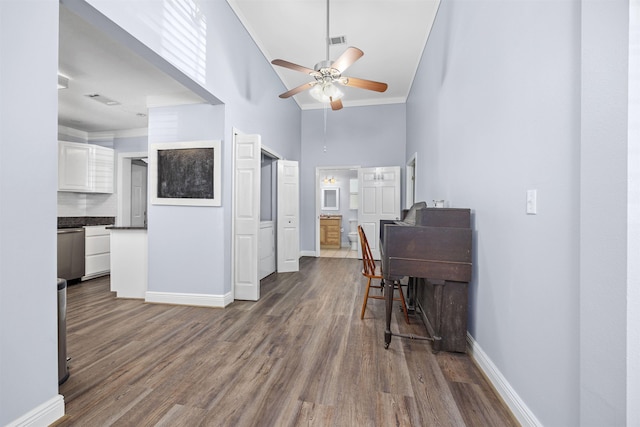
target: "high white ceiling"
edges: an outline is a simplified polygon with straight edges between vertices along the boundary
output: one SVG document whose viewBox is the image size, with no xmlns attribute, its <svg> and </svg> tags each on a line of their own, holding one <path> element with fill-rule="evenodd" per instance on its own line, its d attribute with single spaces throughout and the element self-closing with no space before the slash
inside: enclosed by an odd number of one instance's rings
<svg viewBox="0 0 640 427">
<path fill-rule="evenodd" d="M 201 98 L 130 50 L 102 33 L 63 6 L 60 6 L 59 44 L 59 73 L 69 78 L 68 88 L 58 90 L 58 121 L 60 125 L 87 132 L 102 132 L 146 128 L 148 123 L 146 115 L 148 107 L 200 103 L 204 102 Z M 121 104 L 109 106 L 85 96 L 89 94 L 100 94 Z"/>
<path fill-rule="evenodd" d="M 86 132 L 106 132 L 147 127 L 147 107 L 201 103 L 203 99 L 138 55 L 105 35 L 61 5 L 60 12 L 59 72 L 69 78 L 69 87 L 58 91 L 59 99 L 59 124 Z M 405 102 L 438 7 L 440 0 L 330 0 L 330 37 L 345 36 L 347 44 L 330 46 L 330 59 L 334 60 L 350 45 L 364 50 L 364 56 L 345 71 L 344 75 L 388 83 L 389 88 L 383 93 L 342 86 L 345 95 L 342 101 L 345 107 Z M 226 0 L 268 60 L 283 59 L 311 69 L 318 62 L 326 59 L 326 0 Z M 307 74 L 273 66 L 287 90 L 314 80 Z M 302 109 L 322 108 L 321 104 L 305 91 L 293 97 Z M 98 94 L 116 101 L 120 105 L 108 106 L 89 98 L 88 94 Z"/>
<path fill-rule="evenodd" d="M 345 107 L 405 102 L 439 5 L 439 0 L 331 0 L 329 4 L 329 37 L 346 36 L 346 44 L 330 46 L 330 60 L 335 60 L 348 46 L 354 46 L 364 51 L 364 56 L 345 71 L 343 75 L 388 83 L 388 90 L 383 93 L 348 87 L 340 87 L 345 94 L 342 102 Z M 326 59 L 327 0 L 226 0 L 234 11 L 268 60 L 281 59 L 313 69 L 315 64 Z M 314 80 L 306 74 L 280 67 L 273 66 L 288 90 Z M 305 91 L 293 96 L 302 109 L 321 108 L 320 104 Z"/>
</svg>

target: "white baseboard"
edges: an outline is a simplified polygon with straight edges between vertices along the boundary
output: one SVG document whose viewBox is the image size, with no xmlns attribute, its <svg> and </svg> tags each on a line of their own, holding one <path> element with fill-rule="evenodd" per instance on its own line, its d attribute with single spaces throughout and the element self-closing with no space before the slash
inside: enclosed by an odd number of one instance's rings
<svg viewBox="0 0 640 427">
<path fill-rule="evenodd" d="M 481 369 L 523 427 L 542 427 L 542 425 L 525 403 L 511 386 L 506 379 L 472 336 L 467 331 L 467 342 L 470 355 Z"/>
<path fill-rule="evenodd" d="M 10 423 L 5 427 L 34 427 L 47 426 L 53 423 L 65 415 L 64 397 L 58 394 L 53 398 L 35 408 L 19 418 Z"/>
<path fill-rule="evenodd" d="M 199 294 L 187 294 L 147 291 L 145 294 L 145 302 L 181 305 L 212 307 L 225 307 L 233 302 L 233 296 L 230 292 L 223 295 Z"/>
<path fill-rule="evenodd" d="M 300 251 L 300 256 L 306 256 L 313 257 L 317 257 L 316 252 L 314 251 Z"/>
</svg>

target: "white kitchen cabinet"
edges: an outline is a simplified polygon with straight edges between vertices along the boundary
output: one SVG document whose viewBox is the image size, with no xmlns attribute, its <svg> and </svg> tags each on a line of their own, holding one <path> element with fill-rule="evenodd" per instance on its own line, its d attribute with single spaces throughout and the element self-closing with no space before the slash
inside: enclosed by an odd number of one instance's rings
<svg viewBox="0 0 640 427">
<path fill-rule="evenodd" d="M 105 228 L 108 226 L 102 225 L 100 226 L 85 226 L 85 274 L 82 279 L 88 279 L 110 273 L 110 231 Z"/>
<path fill-rule="evenodd" d="M 58 190 L 63 191 L 88 192 L 91 191 L 90 165 L 91 151 L 91 146 L 87 144 L 73 143 L 60 141 L 58 149 Z"/>
<path fill-rule="evenodd" d="M 114 227 L 111 231 L 111 237 L 113 252 L 111 263 L 110 290 L 116 293 L 117 298 L 135 298 L 144 299 L 150 302 L 166 302 L 166 292 L 153 292 L 150 300 L 147 292 L 148 278 L 148 251 L 147 230 L 143 228 L 135 228 L 131 229 Z"/>
<path fill-rule="evenodd" d="M 94 193 L 113 193 L 114 159 L 114 150 L 92 144 L 78 143 L 63 141 L 59 141 L 58 158 L 58 191 Z"/>
<path fill-rule="evenodd" d="M 114 183 L 114 150 L 109 148 L 94 145 L 93 162 L 92 173 L 93 171 L 93 192 L 100 193 L 113 193 Z"/>
</svg>

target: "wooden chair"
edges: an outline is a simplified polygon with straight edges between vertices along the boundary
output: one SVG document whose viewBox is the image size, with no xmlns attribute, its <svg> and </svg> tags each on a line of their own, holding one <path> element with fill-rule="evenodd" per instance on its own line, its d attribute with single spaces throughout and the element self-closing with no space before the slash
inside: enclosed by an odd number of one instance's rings
<svg viewBox="0 0 640 427">
<path fill-rule="evenodd" d="M 377 266 L 373 256 L 365 234 L 363 229 L 359 224 L 358 229 L 362 251 L 363 267 L 362 274 L 368 279 L 363 303 L 361 313 L 361 320 L 364 316 L 368 300 L 369 298 L 378 299 L 384 299 L 384 295 L 369 295 L 370 288 L 383 289 L 385 285 L 382 270 L 382 268 Z M 400 301 L 402 305 L 405 317 L 406 323 L 410 324 L 407 308 L 403 293 L 402 288 L 399 284 L 394 288 L 398 290 L 399 297 L 393 299 L 396 301 Z M 380 285 L 371 285 L 372 278 L 373 279 L 381 280 Z"/>
</svg>

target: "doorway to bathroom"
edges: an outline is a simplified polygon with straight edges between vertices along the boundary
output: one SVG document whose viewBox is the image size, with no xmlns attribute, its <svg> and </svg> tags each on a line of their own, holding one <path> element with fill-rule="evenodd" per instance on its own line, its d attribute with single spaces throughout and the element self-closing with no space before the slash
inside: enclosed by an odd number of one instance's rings
<svg viewBox="0 0 640 427">
<path fill-rule="evenodd" d="M 325 166 L 316 168 L 316 219 L 315 223 L 316 237 L 316 256 L 325 257 L 358 258 L 358 238 L 357 227 L 359 196 L 358 189 L 358 172 L 359 166 Z"/>
</svg>

